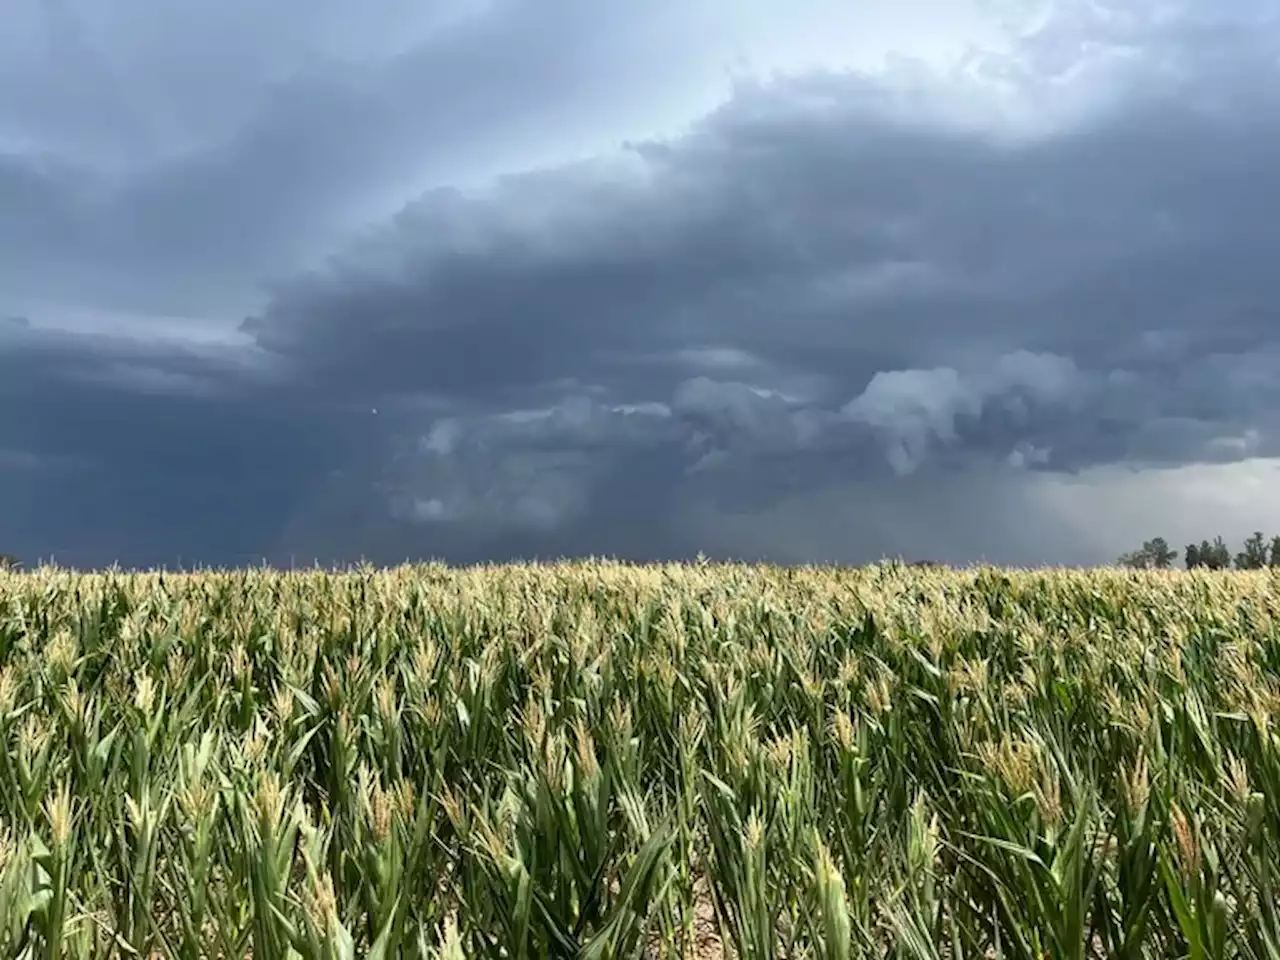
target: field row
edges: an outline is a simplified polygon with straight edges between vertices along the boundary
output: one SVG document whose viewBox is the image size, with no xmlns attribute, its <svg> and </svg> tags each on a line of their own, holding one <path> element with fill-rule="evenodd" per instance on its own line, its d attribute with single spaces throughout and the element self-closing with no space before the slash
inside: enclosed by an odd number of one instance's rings
<svg viewBox="0 0 1280 960">
<path fill-rule="evenodd" d="M 655 567 L 582 564 L 459 570 L 433 566 L 345 573 L 74 574 L 50 569 L 0 577 L 0 957 L 553 957 L 1280 958 L 1275 878 L 1280 871 L 1280 577 L 1272 573 L 942 571 L 885 566 L 852 571 L 711 565 Z"/>
</svg>

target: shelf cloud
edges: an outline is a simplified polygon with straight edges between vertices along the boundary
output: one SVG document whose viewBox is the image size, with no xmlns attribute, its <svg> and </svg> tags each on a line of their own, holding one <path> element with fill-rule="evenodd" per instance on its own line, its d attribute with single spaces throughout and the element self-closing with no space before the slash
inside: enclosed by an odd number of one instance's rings
<svg viewBox="0 0 1280 960">
<path fill-rule="evenodd" d="M 1268 198 L 1280 195 L 1280 19 L 1270 4 L 1164 0 L 1003 4 L 911 0 L 882 15 L 817 0 L 791 5 L 663 0 L 626 9 L 574 0 L 386 4 L 357 16 L 349 5 L 284 3 L 262 18 L 244 2 L 191 4 L 192 17 L 132 17 L 130 6 L 18 0 L 14 32 L 0 46 L 0 325 L 0 474 L 0 496 L 16 507 L 3 549 L 85 564 L 439 558 L 465 561 L 591 553 L 647 558 L 711 555 L 852 562 L 898 553 L 956 562 L 1093 563 L 1148 537 L 1237 536 L 1280 519 L 1271 471 L 1280 460 L 1280 284 L 1270 263 L 1280 232 Z"/>
</svg>

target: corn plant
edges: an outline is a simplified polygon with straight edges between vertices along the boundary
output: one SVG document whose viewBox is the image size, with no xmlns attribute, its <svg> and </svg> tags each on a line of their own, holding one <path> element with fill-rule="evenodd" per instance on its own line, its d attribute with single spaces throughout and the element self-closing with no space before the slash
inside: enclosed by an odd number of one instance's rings
<svg viewBox="0 0 1280 960">
<path fill-rule="evenodd" d="M 634 566 L 594 562 L 453 569 L 438 565 L 335 571 L 0 571 L 0 955 L 18 958 L 162 957 L 278 960 L 687 957 L 928 958 L 1280 960 L 1280 582 L 1272 572 L 950 570 L 885 564 L 858 569 L 707 564 Z"/>
</svg>

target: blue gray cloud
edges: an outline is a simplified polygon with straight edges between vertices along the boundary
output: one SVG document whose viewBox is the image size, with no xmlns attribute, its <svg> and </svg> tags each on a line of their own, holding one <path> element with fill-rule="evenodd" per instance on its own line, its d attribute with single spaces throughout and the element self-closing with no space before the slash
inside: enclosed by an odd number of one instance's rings
<svg viewBox="0 0 1280 960">
<path fill-rule="evenodd" d="M 1014 4 L 962 59 L 909 61 L 839 65 L 821 38 L 855 25 L 836 5 L 810 0 L 784 17 L 761 4 L 652 4 L 632 11 L 572 1 L 389 5 L 357 22 L 338 4 L 321 3 L 300 34 L 290 4 L 259 23 L 241 3 L 197 8 L 196 29 L 160 19 L 148 26 L 63 0 L 53 17 L 19 4 L 24 50 L 77 51 L 74 84 L 28 53 L 0 67 L 28 96 L 0 101 L 0 268 L 0 314 L 24 318 L 0 328 L 0 396 L 20 416 L 0 425 L 0 484 L 25 506 L 19 545 L 57 544 L 72 556 L 212 559 L 441 555 L 462 559 L 591 552 L 650 557 L 710 552 L 855 560 L 897 551 L 1024 562 L 1104 559 L 1114 544 L 1063 520 L 1065 490 L 1121 490 L 1126 470 L 1164 478 L 1220 468 L 1228 485 L 1279 454 L 1280 349 L 1270 255 L 1280 237 L 1266 198 L 1280 194 L 1280 22 L 1271 4 L 1184 2 Z M 1035 524 L 996 517 L 1015 502 L 1045 514 Z M 1223 522 L 1248 524 L 1248 506 L 1220 507 Z M 900 20 L 884 23 L 886 43 L 912 39 Z M 37 480 L 44 464 L 62 463 L 58 489 Z M 215 51 L 244 65 L 222 83 Z M 770 75 L 751 62 L 772 52 L 784 73 Z M 972 5 L 974 21 L 991 25 L 995 4 Z"/>
</svg>

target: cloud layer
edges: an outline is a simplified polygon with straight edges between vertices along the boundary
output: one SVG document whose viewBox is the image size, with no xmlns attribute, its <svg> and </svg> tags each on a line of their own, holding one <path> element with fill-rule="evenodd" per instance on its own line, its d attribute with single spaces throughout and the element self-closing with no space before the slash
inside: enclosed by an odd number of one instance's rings
<svg viewBox="0 0 1280 960">
<path fill-rule="evenodd" d="M 785 18 L 754 5 L 656 3 L 632 14 L 566 0 L 546 7 L 510 2 L 383 10 L 354 31 L 325 3 L 303 36 L 245 24 L 236 4 L 203 12 L 212 35 L 247 66 L 224 84 L 186 72 L 163 94 L 144 82 L 179 61 L 180 27 L 157 22 L 146 37 L 113 16 L 75 14 L 41 27 L 62 43 L 98 44 L 80 69 L 124 69 L 126 50 L 142 53 L 88 103 L 35 63 L 6 67 L 52 106 L 38 116 L 1 97 L 0 206 L 17 213 L 0 224 L 0 313 L 20 317 L 0 327 L 3 402 L 33 412 L 0 426 L 0 484 L 31 508 L 22 548 L 66 544 L 74 556 L 247 558 L 443 555 L 463 559 L 586 551 L 646 557 L 711 552 L 854 561 L 897 552 L 1029 562 L 1106 560 L 1117 535 L 1147 537 L 1135 518 L 1090 533 L 1060 519 L 1087 502 L 1100 514 L 1139 469 L 1173 525 L 1190 489 L 1225 526 L 1261 523 L 1272 502 L 1211 503 L 1196 470 L 1238 486 L 1279 455 L 1280 349 L 1271 254 L 1280 236 L 1266 199 L 1280 194 L 1280 25 L 1269 3 L 1156 2 L 1007 7 L 1004 29 L 973 34 L 987 46 L 951 62 L 924 36 L 929 62 L 835 65 L 815 38 L 853 23 L 815 0 Z M 726 42 L 707 27 L 726 22 L 789 73 L 718 80 Z M 54 519 L 53 496 L 99 504 L 93 533 Z M 145 497 L 172 504 L 168 535 L 144 517 Z M 118 110 L 151 133 L 91 122 L 96 110 Z M 55 461 L 68 473 L 56 491 L 31 478 Z M 209 98 L 209 124 L 194 124 L 182 108 Z M 665 55 L 670 79 L 648 84 Z"/>
</svg>

